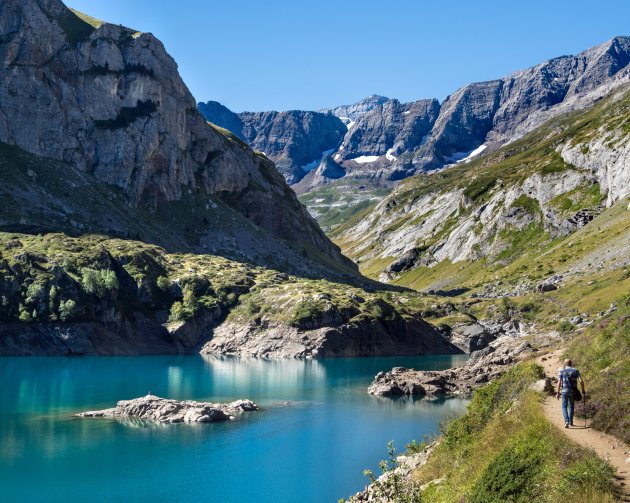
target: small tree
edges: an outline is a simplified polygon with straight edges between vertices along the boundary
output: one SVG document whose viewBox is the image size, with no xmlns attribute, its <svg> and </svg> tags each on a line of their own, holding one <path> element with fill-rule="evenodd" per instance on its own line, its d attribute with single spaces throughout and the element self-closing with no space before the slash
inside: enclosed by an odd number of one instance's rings
<svg viewBox="0 0 630 503">
<path fill-rule="evenodd" d="M 69 299 L 65 301 L 61 300 L 59 306 L 59 318 L 64 322 L 70 321 L 75 318 L 75 317 L 78 312 L 77 306 L 75 300 Z"/>
<path fill-rule="evenodd" d="M 20 304 L 19 307 L 19 320 L 23 322 L 31 322 L 34 320 L 33 319 L 27 308 L 22 304 Z"/>
<path fill-rule="evenodd" d="M 183 321 L 187 320 L 189 316 L 188 312 L 182 303 L 182 302 L 177 301 L 172 304 L 170 309 L 169 322 L 174 322 Z"/>
<path fill-rule="evenodd" d="M 110 270 L 96 270 L 89 268 L 82 268 L 81 271 L 82 276 L 81 283 L 85 292 L 96 296 L 102 298 L 109 292 L 116 291 L 119 287 L 119 283 L 114 271 Z"/>
<path fill-rule="evenodd" d="M 51 321 L 57 321 L 57 314 L 56 316 L 57 309 L 57 300 L 58 294 L 56 286 L 52 285 L 49 291 L 49 296 L 48 294 L 49 302 L 49 306 L 48 304 L 50 316 Z"/>
<path fill-rule="evenodd" d="M 159 276 L 157 279 L 156 283 L 158 288 L 163 291 L 167 291 L 169 290 L 171 286 L 171 282 L 167 277 L 163 276 Z"/>
</svg>

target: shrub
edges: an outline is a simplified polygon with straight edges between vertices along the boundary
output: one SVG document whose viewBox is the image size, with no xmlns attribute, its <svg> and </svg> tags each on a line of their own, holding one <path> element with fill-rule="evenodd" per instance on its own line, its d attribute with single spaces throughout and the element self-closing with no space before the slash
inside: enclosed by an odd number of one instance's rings
<svg viewBox="0 0 630 503">
<path fill-rule="evenodd" d="M 557 327 L 560 332 L 566 333 L 572 331 L 574 328 L 574 326 L 570 321 L 566 320 L 562 320 L 558 325 Z"/>
<path fill-rule="evenodd" d="M 169 322 L 173 322 L 184 321 L 188 320 L 191 316 L 190 312 L 185 308 L 182 302 L 177 301 L 172 304 L 170 309 L 169 318 Z"/>
<path fill-rule="evenodd" d="M 314 320 L 320 318 L 323 313 L 322 309 L 316 302 L 311 299 L 306 299 L 297 303 L 293 310 L 290 321 L 291 325 L 297 325 L 306 320 Z"/>
<path fill-rule="evenodd" d="M 75 300 L 69 299 L 65 301 L 60 301 L 59 308 L 59 318 L 64 322 L 70 321 L 74 319 L 78 313 L 78 309 Z"/>
<path fill-rule="evenodd" d="M 85 292 L 89 294 L 95 295 L 100 298 L 104 298 L 108 293 L 119 289 L 119 284 L 118 280 L 114 271 L 110 270 L 96 270 L 89 268 L 82 268 L 81 271 L 82 276 L 81 281 L 82 286 Z"/>
<path fill-rule="evenodd" d="M 167 277 L 163 276 L 159 276 L 157 279 L 156 284 L 159 289 L 163 291 L 167 291 L 169 290 L 171 286 L 171 282 Z"/>
<path fill-rule="evenodd" d="M 48 308 L 49 306 L 50 317 L 52 321 L 56 321 L 57 317 L 56 313 L 57 309 L 57 299 L 58 295 L 56 286 L 52 285 L 49 291 L 49 296 L 48 294 L 49 302 Z"/>
<path fill-rule="evenodd" d="M 28 310 L 24 305 L 20 304 L 19 309 L 19 320 L 23 322 L 32 322 L 33 320 L 31 313 L 30 314 Z"/>
<path fill-rule="evenodd" d="M 246 305 L 246 312 L 248 316 L 252 316 L 252 317 L 259 313 L 261 309 L 259 305 L 256 304 L 253 300 L 249 300 Z"/>
<path fill-rule="evenodd" d="M 535 496 L 536 483 L 541 470 L 544 454 L 541 444 L 530 440 L 528 443 L 507 445 L 489 464 L 474 487 L 470 499 L 470 503 L 487 503 L 522 502 L 528 501 Z"/>
</svg>

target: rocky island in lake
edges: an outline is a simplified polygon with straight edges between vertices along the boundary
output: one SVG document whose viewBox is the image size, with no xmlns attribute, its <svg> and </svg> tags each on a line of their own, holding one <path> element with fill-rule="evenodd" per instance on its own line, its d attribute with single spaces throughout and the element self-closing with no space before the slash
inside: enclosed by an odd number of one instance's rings
<svg viewBox="0 0 630 503">
<path fill-rule="evenodd" d="M 120 400 L 114 408 L 86 412 L 75 414 L 79 417 L 92 418 L 131 418 L 162 423 L 206 423 L 233 420 L 245 412 L 258 410 L 258 406 L 250 400 L 242 399 L 227 403 L 221 403 L 201 402 L 189 400 L 183 401 L 162 398 L 149 394 L 145 396 L 130 400 Z"/>
</svg>

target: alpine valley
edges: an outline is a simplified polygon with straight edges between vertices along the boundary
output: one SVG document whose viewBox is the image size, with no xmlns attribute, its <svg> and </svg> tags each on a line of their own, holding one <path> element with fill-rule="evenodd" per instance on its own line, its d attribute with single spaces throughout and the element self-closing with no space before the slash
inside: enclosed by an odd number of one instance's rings
<svg viewBox="0 0 630 503">
<path fill-rule="evenodd" d="M 630 37 L 621 35 L 573 56 L 562 56 L 496 80 L 468 84 L 441 101 L 432 98 L 406 103 L 374 94 L 354 104 L 315 111 L 233 112 L 215 100 L 196 104 L 172 57 L 154 35 L 98 20 L 54 0 L 0 0 L 0 373 L 8 389 L 0 401 L 0 501 L 68 501 L 93 497 L 116 500 L 326 501 L 355 493 L 349 500 L 381 502 L 620 501 L 629 494 L 630 395 L 616 392 L 630 383 Z M 550 411 L 559 409 L 549 395 L 560 359 L 578 358 L 591 402 L 583 411 L 590 428 L 558 430 Z M 389 435 L 409 445 L 401 458 L 392 446 L 380 477 L 368 472 L 368 486 L 356 480 L 365 466 L 376 466 L 375 442 L 383 449 Z M 40 483 L 25 482 L 34 473 Z"/>
</svg>

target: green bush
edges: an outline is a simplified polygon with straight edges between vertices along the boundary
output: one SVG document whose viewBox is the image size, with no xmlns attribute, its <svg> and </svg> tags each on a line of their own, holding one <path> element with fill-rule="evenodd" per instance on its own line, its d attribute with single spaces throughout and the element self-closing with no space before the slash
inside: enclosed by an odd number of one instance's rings
<svg viewBox="0 0 630 503">
<path fill-rule="evenodd" d="M 253 300 L 249 300 L 246 305 L 246 312 L 248 316 L 252 316 L 252 317 L 258 314 L 261 310 L 260 306 L 256 304 Z"/>
<path fill-rule="evenodd" d="M 96 270 L 89 268 L 81 268 L 81 276 L 82 274 L 81 283 L 85 292 L 89 294 L 95 295 L 100 298 L 104 298 L 108 293 L 118 290 L 119 286 L 118 280 L 114 271 L 110 270 Z"/>
<path fill-rule="evenodd" d="M 182 302 L 177 301 L 172 304 L 170 309 L 169 318 L 169 322 L 173 322 L 186 321 L 192 317 L 192 313 L 183 306 Z"/>
<path fill-rule="evenodd" d="M 20 304 L 19 309 L 19 317 L 18 317 L 21 322 L 32 322 L 33 318 L 31 314 L 28 310 L 24 305 Z"/>
<path fill-rule="evenodd" d="M 322 309 L 316 302 L 311 299 L 306 299 L 297 303 L 292 312 L 290 320 L 290 324 L 297 325 L 306 320 L 315 320 L 321 317 L 323 313 Z"/>
<path fill-rule="evenodd" d="M 562 320 L 558 325 L 557 327 L 560 332 L 566 333 L 571 331 L 575 328 L 573 324 L 570 321 L 566 320 Z"/>
<path fill-rule="evenodd" d="M 522 444 L 517 443 L 509 445 L 498 454 L 486 468 L 474 487 L 469 500 L 470 503 L 489 503 L 522 502 L 530 501 L 536 495 L 537 481 L 541 471 L 545 455 L 541 443 L 530 440 Z"/>
<path fill-rule="evenodd" d="M 156 284 L 159 289 L 163 291 L 167 291 L 169 290 L 171 286 L 171 282 L 167 277 L 163 276 L 159 276 L 157 279 Z"/>
<path fill-rule="evenodd" d="M 59 308 L 59 318 L 65 322 L 73 320 L 77 316 L 78 310 L 75 300 L 69 299 L 65 301 L 60 301 Z"/>
</svg>

